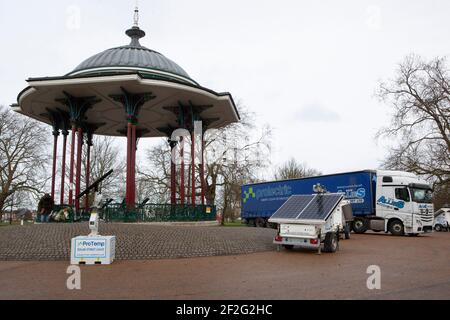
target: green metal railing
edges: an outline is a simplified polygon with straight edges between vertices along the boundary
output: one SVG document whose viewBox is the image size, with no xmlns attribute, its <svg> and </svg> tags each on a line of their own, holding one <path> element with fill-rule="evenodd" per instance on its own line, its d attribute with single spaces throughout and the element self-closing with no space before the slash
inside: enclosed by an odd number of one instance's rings
<svg viewBox="0 0 450 320">
<path fill-rule="evenodd" d="M 187 205 L 184 206 L 180 205 L 154 204 L 147 204 L 143 206 L 138 206 L 132 210 L 127 210 L 123 205 L 113 204 L 104 209 L 102 214 L 105 221 L 110 222 L 185 222 L 208 221 L 214 221 L 216 218 L 216 206 L 208 206 L 198 205 L 194 207 Z"/>
<path fill-rule="evenodd" d="M 142 206 L 137 205 L 135 209 L 127 210 L 125 206 L 121 204 L 111 204 L 101 210 L 100 215 L 106 222 L 124 222 L 128 223 L 135 222 L 186 222 L 211 221 L 215 221 L 217 212 L 215 206 L 198 205 L 194 207 L 189 205 L 149 204 Z M 55 205 L 52 213 L 59 212 L 65 208 L 69 208 L 69 217 L 64 221 L 58 221 L 68 223 L 89 220 L 90 213 L 83 211 L 77 214 L 72 206 L 66 205 Z M 40 222 L 40 213 L 36 218 L 36 222 Z"/>
</svg>

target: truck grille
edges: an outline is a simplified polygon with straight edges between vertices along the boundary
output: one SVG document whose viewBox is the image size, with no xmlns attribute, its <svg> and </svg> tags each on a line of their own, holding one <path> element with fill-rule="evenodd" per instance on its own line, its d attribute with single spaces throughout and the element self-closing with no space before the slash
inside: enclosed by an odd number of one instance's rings
<svg viewBox="0 0 450 320">
<path fill-rule="evenodd" d="M 420 215 L 420 218 L 422 222 L 427 223 L 432 223 L 433 221 L 433 216 L 431 215 Z"/>
</svg>

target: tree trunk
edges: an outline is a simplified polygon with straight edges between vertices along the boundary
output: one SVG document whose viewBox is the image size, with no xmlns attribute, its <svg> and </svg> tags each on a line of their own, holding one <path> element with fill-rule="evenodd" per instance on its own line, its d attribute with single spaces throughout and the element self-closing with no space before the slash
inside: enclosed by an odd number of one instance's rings
<svg viewBox="0 0 450 320">
<path fill-rule="evenodd" d="M 2 196 L 1 198 L 0 196 L 0 221 L 2 220 L 4 207 L 5 205 L 5 201 Z"/>
</svg>

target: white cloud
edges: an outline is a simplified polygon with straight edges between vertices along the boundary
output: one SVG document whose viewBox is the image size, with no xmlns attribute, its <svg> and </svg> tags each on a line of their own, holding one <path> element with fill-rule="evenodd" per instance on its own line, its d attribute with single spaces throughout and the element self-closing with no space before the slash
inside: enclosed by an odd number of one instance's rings
<svg viewBox="0 0 450 320">
<path fill-rule="evenodd" d="M 296 113 L 294 119 L 300 122 L 336 122 L 341 120 L 340 115 L 336 112 L 323 106 L 319 104 L 311 104 L 303 107 Z"/>
</svg>

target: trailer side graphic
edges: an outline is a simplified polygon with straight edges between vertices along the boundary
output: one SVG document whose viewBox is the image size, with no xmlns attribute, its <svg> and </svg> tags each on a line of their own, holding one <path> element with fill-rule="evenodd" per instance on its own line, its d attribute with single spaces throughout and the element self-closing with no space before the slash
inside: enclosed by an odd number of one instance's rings
<svg viewBox="0 0 450 320">
<path fill-rule="evenodd" d="M 313 191 L 313 186 L 318 183 L 326 187 L 327 191 L 333 193 L 342 193 L 346 199 L 352 203 L 353 211 L 355 215 L 366 215 L 374 213 L 375 198 L 372 194 L 376 183 L 376 174 L 372 171 L 360 171 L 362 172 L 347 173 L 334 175 L 314 177 L 301 179 L 262 183 L 258 184 L 248 185 L 242 187 L 242 218 L 246 219 L 259 217 L 268 218 L 272 216 L 286 201 L 291 195 L 310 195 Z"/>
</svg>

